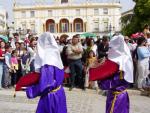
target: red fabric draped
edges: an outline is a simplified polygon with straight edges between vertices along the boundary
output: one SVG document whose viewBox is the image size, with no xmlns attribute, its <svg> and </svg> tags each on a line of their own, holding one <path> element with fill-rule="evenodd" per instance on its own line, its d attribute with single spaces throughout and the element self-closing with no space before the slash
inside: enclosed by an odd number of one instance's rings
<svg viewBox="0 0 150 113">
<path fill-rule="evenodd" d="M 25 87 L 38 83 L 38 82 L 40 78 L 40 77 L 39 73 L 33 72 L 31 73 L 30 73 L 20 78 L 21 79 L 17 82 L 15 90 L 17 91 L 21 90 L 22 87 Z"/>
<path fill-rule="evenodd" d="M 113 74 L 117 72 L 119 69 L 119 65 L 114 62 L 111 61 L 107 59 L 104 63 L 96 68 L 90 68 L 89 73 L 90 76 L 89 77 L 90 81 L 103 80 L 109 77 L 113 76 Z"/>
</svg>

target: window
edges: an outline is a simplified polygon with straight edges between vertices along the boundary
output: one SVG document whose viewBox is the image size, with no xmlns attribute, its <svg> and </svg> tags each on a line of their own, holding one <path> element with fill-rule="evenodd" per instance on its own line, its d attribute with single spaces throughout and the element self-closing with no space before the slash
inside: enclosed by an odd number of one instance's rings
<svg viewBox="0 0 150 113">
<path fill-rule="evenodd" d="M 82 28 L 80 27 L 82 27 L 81 24 L 82 23 L 75 23 L 75 31 L 78 32 L 82 32 Z"/>
<path fill-rule="evenodd" d="M 35 11 L 30 11 L 30 17 L 35 17 Z"/>
<path fill-rule="evenodd" d="M 108 8 L 103 8 L 103 14 L 108 14 Z"/>
<path fill-rule="evenodd" d="M 108 31 L 109 27 L 108 29 L 108 22 L 104 22 L 104 31 Z"/>
<path fill-rule="evenodd" d="M 35 32 L 35 24 L 31 24 L 31 30 L 34 34 Z"/>
<path fill-rule="evenodd" d="M 22 13 L 22 18 L 26 18 L 26 12 L 24 11 L 20 12 Z"/>
<path fill-rule="evenodd" d="M 48 16 L 52 16 L 52 10 L 48 10 Z"/>
<path fill-rule="evenodd" d="M 68 0 L 61 0 L 61 3 L 68 3 Z"/>
<path fill-rule="evenodd" d="M 61 24 L 62 32 L 68 32 L 68 23 L 63 23 Z"/>
<path fill-rule="evenodd" d="M 4 15 L 0 15 L 0 16 L 3 20 L 5 17 Z"/>
<path fill-rule="evenodd" d="M 52 23 L 51 24 L 50 23 L 48 27 L 50 28 L 48 28 L 49 32 L 54 33 L 55 31 L 55 25 L 56 24 Z"/>
<path fill-rule="evenodd" d="M 66 15 L 66 10 L 62 10 L 62 15 Z"/>
<path fill-rule="evenodd" d="M 24 24 L 26 23 L 22 24 L 22 28 L 25 29 L 26 29 L 26 24 Z"/>
<path fill-rule="evenodd" d="M 76 16 L 80 16 L 80 9 L 76 9 Z"/>
<path fill-rule="evenodd" d="M 99 9 L 94 9 L 94 15 L 99 15 Z"/>
<path fill-rule="evenodd" d="M 0 19 L 0 25 L 5 26 L 5 22 L 4 21 Z"/>
<path fill-rule="evenodd" d="M 94 22 L 94 31 L 99 31 L 99 22 Z"/>
</svg>

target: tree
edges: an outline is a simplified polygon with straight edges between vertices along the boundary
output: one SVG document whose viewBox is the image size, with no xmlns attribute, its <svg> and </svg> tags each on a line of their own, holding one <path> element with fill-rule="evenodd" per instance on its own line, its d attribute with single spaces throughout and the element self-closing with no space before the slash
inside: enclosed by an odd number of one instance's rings
<svg viewBox="0 0 150 113">
<path fill-rule="evenodd" d="M 125 24 L 122 30 L 122 33 L 125 35 L 132 35 L 130 34 L 135 33 L 141 31 L 142 33 L 143 29 L 143 26 L 144 28 L 145 24 L 149 24 L 150 26 L 150 13 L 149 15 L 150 11 L 150 0 L 133 0 L 136 4 L 134 8 L 134 15 L 133 13 L 132 18 L 127 18 L 126 16 L 127 20 L 125 21 L 123 21 L 125 17 L 122 18 L 122 22 L 125 23 L 126 23 L 126 26 Z M 130 21 L 131 22 L 127 24 L 128 19 L 132 19 Z"/>
</svg>

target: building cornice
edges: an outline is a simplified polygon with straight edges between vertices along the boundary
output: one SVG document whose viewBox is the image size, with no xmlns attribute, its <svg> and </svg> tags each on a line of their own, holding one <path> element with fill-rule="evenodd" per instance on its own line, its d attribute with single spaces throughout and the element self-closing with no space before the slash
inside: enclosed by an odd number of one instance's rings
<svg viewBox="0 0 150 113">
<path fill-rule="evenodd" d="M 130 9 L 132 10 L 129 10 L 125 12 L 124 12 L 120 15 L 123 17 L 127 15 L 133 15 L 134 13 L 134 9 Z"/>
<path fill-rule="evenodd" d="M 89 4 L 77 4 L 79 5 L 73 4 L 60 4 L 56 5 L 58 4 L 53 5 L 55 4 L 51 5 L 42 5 L 28 6 L 15 6 L 13 9 L 13 11 L 17 11 L 28 10 L 45 10 L 50 9 L 48 10 L 53 9 L 66 9 L 67 6 L 67 9 L 71 9 L 84 8 L 112 8 L 116 7 L 117 8 L 121 8 L 121 5 L 118 3 L 91 3 Z"/>
<path fill-rule="evenodd" d="M 96 15 L 98 16 L 92 15 L 81 15 L 80 17 L 66 16 L 57 16 L 47 17 L 49 16 L 44 17 L 38 16 L 37 18 L 37 16 L 33 18 L 29 17 L 23 18 L 23 20 L 26 20 L 31 19 L 31 20 L 39 18 L 43 19 L 48 18 L 48 19 L 51 18 L 55 19 L 58 18 L 66 18 L 64 17 L 71 18 L 82 18 L 88 16 L 86 17 L 91 17 L 95 18 L 104 17 L 117 16 L 122 16 L 120 15 L 116 15 L 110 14 L 112 15 Z M 14 17 L 14 19 L 21 19 L 18 17 Z"/>
<path fill-rule="evenodd" d="M 134 9 L 130 9 L 130 10 L 123 12 L 122 15 L 127 13 L 134 12 Z"/>
</svg>

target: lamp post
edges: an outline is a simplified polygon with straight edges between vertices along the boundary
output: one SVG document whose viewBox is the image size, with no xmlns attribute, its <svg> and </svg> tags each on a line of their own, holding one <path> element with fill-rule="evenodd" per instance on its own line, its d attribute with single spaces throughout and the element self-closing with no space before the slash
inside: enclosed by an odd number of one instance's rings
<svg viewBox="0 0 150 113">
<path fill-rule="evenodd" d="M 86 19 L 85 28 L 85 32 L 87 32 L 87 27 L 88 29 L 87 25 L 88 19 L 87 15 L 88 5 L 88 0 L 86 0 L 86 13 L 85 11 L 86 15 Z"/>
<path fill-rule="evenodd" d="M 8 37 L 12 37 L 11 38 L 13 37 L 13 33 L 15 33 L 14 28 L 14 22 L 12 22 L 12 24 L 11 22 L 7 28 L 8 33 Z"/>
<path fill-rule="evenodd" d="M 7 24 L 7 27 L 6 34 L 8 38 L 10 34 L 10 29 Z"/>
<path fill-rule="evenodd" d="M 112 36 L 112 31 L 114 31 L 115 27 L 110 24 L 109 27 L 110 39 Z"/>
<path fill-rule="evenodd" d="M 25 30 L 20 28 L 20 26 L 17 30 L 16 28 L 16 31 L 19 35 L 19 40 L 23 38 L 21 37 L 22 35 L 22 32 L 23 34 Z"/>
</svg>

